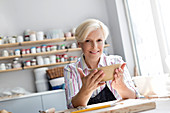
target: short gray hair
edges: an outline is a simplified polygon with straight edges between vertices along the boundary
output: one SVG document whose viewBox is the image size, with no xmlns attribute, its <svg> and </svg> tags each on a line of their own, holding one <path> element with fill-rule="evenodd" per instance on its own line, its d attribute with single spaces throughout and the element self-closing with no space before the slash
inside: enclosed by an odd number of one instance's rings
<svg viewBox="0 0 170 113">
<path fill-rule="evenodd" d="M 89 34 L 91 32 L 95 30 L 100 29 L 104 32 L 103 33 L 105 40 L 106 40 L 109 34 L 109 32 L 108 28 L 105 24 L 98 20 L 94 19 L 88 19 L 84 21 L 76 28 L 75 35 L 75 37 L 78 42 L 84 42 L 87 37 Z"/>
</svg>

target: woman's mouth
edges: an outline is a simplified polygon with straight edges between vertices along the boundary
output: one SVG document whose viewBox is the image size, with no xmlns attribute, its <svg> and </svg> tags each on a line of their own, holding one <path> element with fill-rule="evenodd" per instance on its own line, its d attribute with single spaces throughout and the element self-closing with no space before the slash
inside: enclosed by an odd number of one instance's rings
<svg viewBox="0 0 170 113">
<path fill-rule="evenodd" d="M 91 54 L 96 54 L 100 51 L 90 51 Z"/>
</svg>

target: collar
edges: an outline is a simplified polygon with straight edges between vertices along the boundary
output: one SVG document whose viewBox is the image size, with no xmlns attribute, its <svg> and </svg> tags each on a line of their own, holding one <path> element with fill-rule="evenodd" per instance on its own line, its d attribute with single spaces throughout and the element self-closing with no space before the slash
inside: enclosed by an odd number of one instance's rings
<svg viewBox="0 0 170 113">
<path fill-rule="evenodd" d="M 86 63 L 84 58 L 84 54 L 81 54 L 80 59 L 80 60 L 79 64 L 80 62 L 79 66 L 84 72 L 87 68 L 88 71 L 89 69 Z M 98 66 L 98 67 L 102 67 L 106 65 L 104 62 L 106 61 L 104 61 L 105 59 L 105 54 L 103 53 L 100 58 L 100 60 Z"/>
</svg>

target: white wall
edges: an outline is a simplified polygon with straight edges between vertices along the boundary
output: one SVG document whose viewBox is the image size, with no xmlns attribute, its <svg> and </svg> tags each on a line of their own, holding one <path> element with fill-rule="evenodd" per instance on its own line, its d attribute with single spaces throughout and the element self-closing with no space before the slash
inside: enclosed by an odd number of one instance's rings
<svg viewBox="0 0 170 113">
<path fill-rule="evenodd" d="M 24 30 L 29 28 L 29 29 L 37 31 L 41 30 L 43 31 L 47 31 L 50 29 L 61 29 L 64 31 L 68 31 L 73 27 L 77 26 L 79 23 L 88 18 L 96 18 L 102 21 L 107 25 L 110 27 L 109 22 L 108 14 L 105 0 L 1 0 L 0 3 L 0 34 L 12 36 L 13 35 L 22 35 Z M 0 88 L 13 88 L 19 86 L 20 86 L 28 90 L 33 92 L 36 91 L 34 83 L 34 78 L 33 71 L 31 68 L 30 70 L 14 71 L 12 72 L 0 73 Z M 111 46 L 109 50 L 109 51 L 112 55 L 113 54 L 113 50 Z M 108 39 L 108 41 L 112 46 L 111 41 L 111 35 Z"/>
</svg>

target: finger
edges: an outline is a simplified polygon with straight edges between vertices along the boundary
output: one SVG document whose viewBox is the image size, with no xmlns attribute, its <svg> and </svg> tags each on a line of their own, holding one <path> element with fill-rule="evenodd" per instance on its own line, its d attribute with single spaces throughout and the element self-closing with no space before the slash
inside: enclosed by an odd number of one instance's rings
<svg viewBox="0 0 170 113">
<path fill-rule="evenodd" d="M 101 82 L 101 81 L 105 75 L 103 72 L 96 80 L 97 83 Z"/>
<path fill-rule="evenodd" d="M 103 71 L 101 70 L 97 72 L 93 75 L 92 80 L 95 81 L 97 80 L 95 79 L 98 79 L 103 73 Z"/>
<path fill-rule="evenodd" d="M 126 65 L 126 63 L 124 63 L 121 65 L 121 69 L 124 70 L 124 68 Z"/>
<path fill-rule="evenodd" d="M 96 69 L 92 71 L 89 75 L 89 76 L 91 79 L 94 75 L 95 74 L 99 71 Z"/>
<path fill-rule="evenodd" d="M 81 68 L 77 68 L 77 69 L 80 74 L 81 80 L 84 76 L 85 78 L 85 75 L 82 69 Z"/>
</svg>

